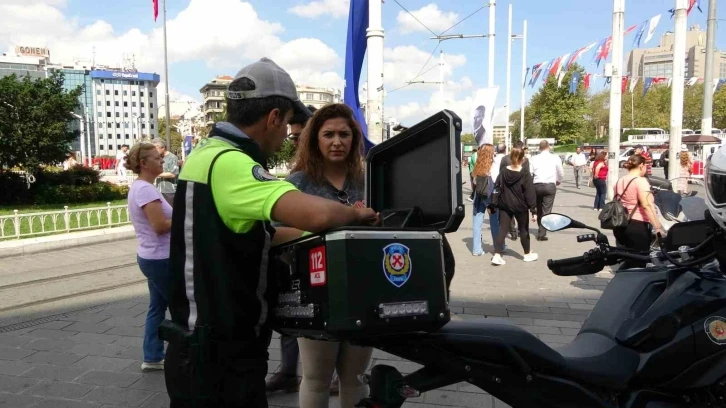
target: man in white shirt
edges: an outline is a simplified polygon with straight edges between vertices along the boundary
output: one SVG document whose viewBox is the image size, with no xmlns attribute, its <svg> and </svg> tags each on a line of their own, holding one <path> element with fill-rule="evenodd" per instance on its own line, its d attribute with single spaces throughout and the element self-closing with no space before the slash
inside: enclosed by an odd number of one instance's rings
<svg viewBox="0 0 726 408">
<path fill-rule="evenodd" d="M 577 188 L 580 189 L 580 177 L 583 171 L 586 167 L 588 160 L 588 156 L 584 153 L 580 147 L 577 147 L 576 153 L 572 158 L 572 164 L 574 169 L 574 173 L 576 185 Z"/>
<path fill-rule="evenodd" d="M 561 158 L 551 153 L 549 144 L 546 140 L 542 140 L 539 146 L 540 153 L 530 160 L 530 170 L 533 177 L 533 181 L 537 199 L 537 216 L 538 230 L 537 241 L 547 241 L 546 232 L 541 223 L 542 216 L 551 213 L 556 193 L 556 186 L 561 184 L 564 174 Z"/>
<path fill-rule="evenodd" d="M 125 160 L 129 147 L 129 146 L 125 144 L 121 146 L 121 150 L 118 151 L 116 155 L 116 170 L 118 177 L 118 183 L 127 183 L 127 174 L 125 164 Z"/>
</svg>

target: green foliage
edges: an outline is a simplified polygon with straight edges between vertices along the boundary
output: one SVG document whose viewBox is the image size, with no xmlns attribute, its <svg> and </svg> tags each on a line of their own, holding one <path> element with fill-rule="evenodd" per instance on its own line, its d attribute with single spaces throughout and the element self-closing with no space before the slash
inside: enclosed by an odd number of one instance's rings
<svg viewBox="0 0 726 408">
<path fill-rule="evenodd" d="M 533 96 L 530 102 L 530 108 L 525 111 L 525 121 L 526 123 L 528 110 L 532 113 L 532 120 L 540 127 L 538 136 L 544 138 L 556 138 L 558 144 L 565 144 L 572 143 L 582 138 L 587 126 L 585 118 L 587 111 L 587 94 L 581 81 L 575 94 L 570 94 L 568 84 L 573 73 L 578 72 L 584 77 L 584 69 L 574 63 L 565 74 L 562 83 L 566 85 L 558 87 L 557 78 L 552 74 L 546 82 Z M 525 132 L 529 135 L 534 134 L 528 130 L 525 123 Z"/>
<path fill-rule="evenodd" d="M 22 78 L 12 75 L 0 78 L 0 152 L 0 171 L 4 168 L 20 167 L 34 173 L 41 164 L 48 164 L 62 162 L 69 150 L 69 145 L 80 136 L 78 132 L 69 130 L 69 123 L 77 120 L 71 113 L 80 109 L 79 98 L 82 93 L 82 86 L 70 91 L 63 90 L 64 75 L 59 71 L 52 71 L 48 78 L 32 80 L 28 75 Z"/>
<path fill-rule="evenodd" d="M 87 185 L 99 183 L 101 178 L 101 174 L 98 170 L 80 165 L 76 165 L 68 170 L 60 171 L 54 171 L 50 169 L 46 169 L 36 174 L 36 181 L 33 185 L 34 189 L 45 185 L 50 185 L 54 186 L 61 185 Z"/>
<path fill-rule="evenodd" d="M 283 144 L 282 148 L 271 157 L 268 160 L 268 167 L 271 169 L 284 165 L 289 168 L 291 163 L 294 158 L 295 154 L 295 147 L 290 141 L 286 139 Z"/>
<path fill-rule="evenodd" d="M 170 121 L 171 125 L 170 130 L 170 141 L 171 145 L 167 147 L 169 151 L 174 154 L 181 159 L 181 153 L 183 142 L 183 136 L 177 129 L 176 125 L 178 125 L 179 119 L 171 119 Z M 163 118 L 159 118 L 158 125 L 159 136 L 162 140 L 166 141 L 166 117 L 161 117 Z"/>
<path fill-rule="evenodd" d="M 476 144 L 476 141 L 473 134 L 471 133 L 462 133 L 460 137 L 461 139 L 461 144 L 464 145 L 472 145 Z"/>
<path fill-rule="evenodd" d="M 122 199 L 128 197 L 128 186 L 120 186 L 106 182 L 100 182 L 95 184 L 85 185 L 67 185 L 47 186 L 36 191 L 34 202 L 36 204 L 62 204 L 79 203 L 101 201 L 112 201 Z"/>
</svg>

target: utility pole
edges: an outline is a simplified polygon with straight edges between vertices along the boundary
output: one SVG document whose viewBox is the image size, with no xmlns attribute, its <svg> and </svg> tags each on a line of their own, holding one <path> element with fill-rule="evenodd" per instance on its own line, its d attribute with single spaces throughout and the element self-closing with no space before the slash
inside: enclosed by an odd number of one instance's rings
<svg viewBox="0 0 726 408">
<path fill-rule="evenodd" d="M 494 86 L 494 75 L 495 43 L 495 20 L 496 0 L 490 0 L 489 4 L 489 45 L 488 50 L 489 54 L 488 67 L 488 87 L 490 88 Z"/>
<path fill-rule="evenodd" d="M 701 134 L 710 135 L 712 132 L 713 94 L 714 59 L 717 13 L 717 0 L 709 0 L 709 4 L 707 26 L 705 69 L 704 84 L 703 107 L 701 126 Z"/>
<path fill-rule="evenodd" d="M 673 60 L 671 94 L 670 135 L 670 139 L 669 154 L 671 158 L 669 161 L 669 176 L 672 181 L 673 190 L 677 191 L 678 178 L 680 175 L 680 161 L 676 159 L 679 154 L 682 136 L 684 88 L 686 48 L 687 24 L 687 12 L 688 0 L 675 0 L 675 20 L 673 54 Z M 705 83 L 705 88 L 709 88 L 711 84 Z"/>
<path fill-rule="evenodd" d="M 444 63 L 443 50 L 440 51 L 439 74 L 439 78 L 440 96 L 441 100 L 442 110 L 446 108 L 446 106 L 444 96 Z"/>
<path fill-rule="evenodd" d="M 521 37 L 523 41 L 522 58 L 522 80 L 520 106 L 520 139 L 524 144 L 525 140 L 525 109 L 526 105 L 525 100 L 527 68 L 526 63 L 527 42 L 528 40 L 527 35 L 527 20 L 524 20 L 523 25 L 523 33 Z"/>
<path fill-rule="evenodd" d="M 505 144 L 508 152 L 511 149 L 510 124 L 509 116 L 510 112 L 510 99 L 511 77 L 511 58 L 513 37 L 512 32 L 512 22 L 513 6 L 510 2 L 508 6 L 508 23 L 507 46 L 506 76 L 505 117 Z"/>
<path fill-rule="evenodd" d="M 166 13 L 166 0 L 163 0 L 163 32 L 164 54 L 165 84 L 165 91 L 166 113 L 166 143 L 167 149 L 172 149 L 171 143 L 170 132 L 171 124 L 170 120 L 171 116 L 171 109 L 169 99 L 169 81 L 168 66 L 167 43 Z"/>
<path fill-rule="evenodd" d="M 87 107 L 84 107 L 86 141 L 87 145 L 88 166 L 92 168 L 92 160 L 91 139 L 91 134 L 89 130 L 90 126 L 89 112 Z"/>
<path fill-rule="evenodd" d="M 607 191 L 607 196 L 609 200 L 613 200 L 615 185 L 619 177 L 619 169 L 618 156 L 620 144 L 622 81 L 623 49 L 625 0 L 614 0 L 612 32 L 612 73 L 610 87 L 609 128 L 608 159 L 608 163 L 609 169 L 607 181 L 608 186 Z"/>
<path fill-rule="evenodd" d="M 368 134 L 368 138 L 374 143 L 379 143 L 383 141 L 383 135 L 384 123 L 382 102 L 383 88 L 383 57 L 384 31 L 382 25 L 382 0 L 369 0 L 369 26 L 367 30 L 367 99 L 366 110 Z"/>
</svg>

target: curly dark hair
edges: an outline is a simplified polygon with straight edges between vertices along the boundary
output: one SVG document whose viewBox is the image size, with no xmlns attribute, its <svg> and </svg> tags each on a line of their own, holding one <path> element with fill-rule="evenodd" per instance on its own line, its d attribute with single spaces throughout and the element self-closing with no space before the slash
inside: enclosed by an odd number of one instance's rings
<svg viewBox="0 0 726 408">
<path fill-rule="evenodd" d="M 354 182 L 357 186 L 362 187 L 364 179 L 362 161 L 364 148 L 362 131 L 354 116 L 353 110 L 344 104 L 337 103 L 327 105 L 317 110 L 304 129 L 301 135 L 292 172 L 302 171 L 316 183 L 325 183 L 324 168 L 324 158 L 319 148 L 318 135 L 325 122 L 331 119 L 342 118 L 347 121 L 352 133 L 351 151 L 346 159 L 348 170 L 348 178 Z"/>
</svg>

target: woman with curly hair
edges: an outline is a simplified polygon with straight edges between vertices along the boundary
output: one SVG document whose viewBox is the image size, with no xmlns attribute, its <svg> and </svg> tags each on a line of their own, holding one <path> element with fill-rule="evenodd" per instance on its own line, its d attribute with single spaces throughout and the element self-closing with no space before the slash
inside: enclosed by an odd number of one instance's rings
<svg viewBox="0 0 726 408">
<path fill-rule="evenodd" d="M 472 172 L 472 176 L 474 183 L 474 193 L 473 211 L 474 215 L 473 224 L 473 233 L 472 256 L 480 256 L 484 253 L 482 245 L 482 229 L 485 215 L 493 187 L 494 182 L 491 178 L 491 169 L 494 159 L 494 145 L 486 144 L 480 147 L 477 152 L 477 158 Z M 494 242 L 496 236 L 498 235 L 499 225 L 495 217 L 490 216 L 490 228 L 492 235 L 492 242 Z M 476 182 L 481 183 L 486 183 L 486 195 L 477 194 Z"/>
</svg>

